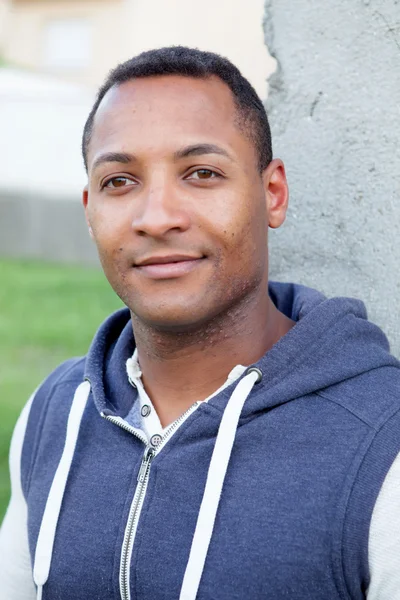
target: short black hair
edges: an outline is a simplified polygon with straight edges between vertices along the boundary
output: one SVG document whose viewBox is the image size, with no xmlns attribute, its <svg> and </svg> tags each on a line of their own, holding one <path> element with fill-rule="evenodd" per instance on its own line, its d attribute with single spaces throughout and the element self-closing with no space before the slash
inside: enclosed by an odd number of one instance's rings
<svg viewBox="0 0 400 600">
<path fill-rule="evenodd" d="M 268 119 L 264 105 L 247 79 L 243 77 L 238 68 L 227 59 L 215 53 L 179 46 L 172 46 L 146 51 L 119 65 L 110 72 L 105 82 L 99 90 L 96 100 L 87 120 L 84 129 L 82 143 L 82 150 L 85 167 L 87 171 L 87 154 L 93 130 L 94 119 L 99 106 L 106 93 L 113 87 L 134 79 L 154 76 L 171 75 L 178 75 L 195 78 L 205 78 L 216 76 L 228 85 L 233 95 L 239 118 L 239 124 L 249 138 L 254 142 L 258 156 L 258 166 L 261 173 L 272 160 L 271 134 Z"/>
</svg>

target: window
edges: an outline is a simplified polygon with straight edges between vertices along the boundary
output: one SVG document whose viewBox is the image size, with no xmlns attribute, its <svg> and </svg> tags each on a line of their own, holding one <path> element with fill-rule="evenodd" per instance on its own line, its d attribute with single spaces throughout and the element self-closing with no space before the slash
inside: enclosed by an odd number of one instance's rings
<svg viewBox="0 0 400 600">
<path fill-rule="evenodd" d="M 46 68 L 52 69 L 75 70 L 82 70 L 87 69 L 90 65 L 91 59 L 92 33 L 91 22 L 86 19 L 60 19 L 48 21 L 45 28 L 44 43 L 44 54 L 43 61 Z"/>
</svg>

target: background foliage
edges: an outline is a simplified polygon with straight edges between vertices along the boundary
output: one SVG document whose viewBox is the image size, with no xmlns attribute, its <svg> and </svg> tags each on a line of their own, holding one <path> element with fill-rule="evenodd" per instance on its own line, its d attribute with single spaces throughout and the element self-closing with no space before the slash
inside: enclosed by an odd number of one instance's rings
<svg viewBox="0 0 400 600">
<path fill-rule="evenodd" d="M 59 363 L 68 358 L 85 354 L 93 336 L 100 323 L 108 314 L 121 307 L 121 303 L 114 293 L 100 270 L 77 267 L 70 267 L 30 262 L 0 260 L 0 523 L 4 515 L 9 499 L 8 451 L 13 428 L 23 405 L 38 385 Z"/>
</svg>

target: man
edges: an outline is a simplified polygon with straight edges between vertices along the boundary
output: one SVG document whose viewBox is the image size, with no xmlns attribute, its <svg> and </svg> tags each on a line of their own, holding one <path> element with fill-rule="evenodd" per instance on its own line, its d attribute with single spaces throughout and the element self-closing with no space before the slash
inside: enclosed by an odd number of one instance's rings
<svg viewBox="0 0 400 600">
<path fill-rule="evenodd" d="M 1 597 L 8 600 L 39 598 L 43 600 L 279 599 L 330 600 L 348 599 L 389 600 L 399 598 L 399 531 L 400 369 L 381 330 L 367 321 L 362 302 L 341 298 L 328 300 L 316 291 L 288 284 L 268 284 L 267 230 L 283 224 L 289 198 L 283 163 L 273 158 L 266 111 L 250 85 L 227 60 L 210 53 L 178 47 L 146 52 L 116 68 L 103 86 L 85 128 L 82 146 L 89 179 L 82 198 L 90 234 L 96 242 L 103 269 L 112 287 L 128 308 L 111 316 L 98 330 L 87 357 L 64 362 L 38 389 L 23 412 L 14 432 L 11 453 L 12 499 L 1 533 Z"/>
</svg>

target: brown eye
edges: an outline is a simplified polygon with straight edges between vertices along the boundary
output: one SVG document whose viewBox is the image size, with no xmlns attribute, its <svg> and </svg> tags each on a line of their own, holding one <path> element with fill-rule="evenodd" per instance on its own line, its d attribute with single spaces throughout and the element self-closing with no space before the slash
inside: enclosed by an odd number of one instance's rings
<svg viewBox="0 0 400 600">
<path fill-rule="evenodd" d="M 115 177 L 109 180 L 106 183 L 104 187 L 111 189 L 116 189 L 125 187 L 131 183 L 135 183 L 134 182 L 126 177 Z"/>
<path fill-rule="evenodd" d="M 191 178 L 200 180 L 206 180 L 218 177 L 218 174 L 210 169 L 198 169 L 191 174 Z"/>
<path fill-rule="evenodd" d="M 211 177 L 212 177 L 213 173 L 211 170 L 203 169 L 197 171 L 198 177 L 201 179 L 207 179 Z"/>
</svg>

